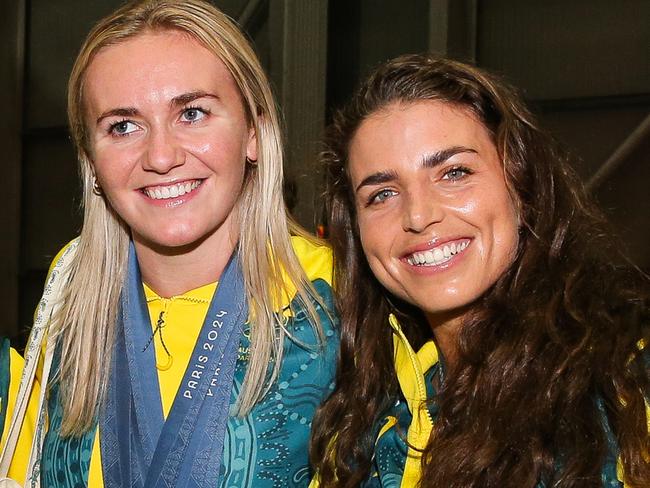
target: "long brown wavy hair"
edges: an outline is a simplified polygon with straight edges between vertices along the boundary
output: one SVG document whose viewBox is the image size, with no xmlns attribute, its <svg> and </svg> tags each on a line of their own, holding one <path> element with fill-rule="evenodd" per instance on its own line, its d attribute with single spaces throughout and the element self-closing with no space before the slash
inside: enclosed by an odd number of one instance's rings
<svg viewBox="0 0 650 488">
<path fill-rule="evenodd" d="M 627 262 L 599 210 L 590 201 L 563 151 L 539 127 L 514 90 L 494 76 L 469 65 L 422 55 L 406 55 L 383 64 L 370 76 L 345 108 L 337 113 L 326 140 L 325 160 L 330 238 L 336 255 L 336 284 L 342 324 L 341 348 L 336 389 L 315 418 L 311 456 L 322 486 L 357 487 L 369 473 L 374 442 L 375 425 L 400 394 L 393 363 L 392 337 L 387 318 L 396 301 L 372 274 L 361 247 L 347 165 L 349 145 L 362 121 L 390 104 L 437 100 L 469 111 L 488 129 L 503 164 L 508 186 L 519 207 L 522 224 L 517 255 L 512 265 L 473 307 L 473 313 L 463 323 L 457 339 L 458 358 L 435 400 L 440 412 L 422 459 L 421 487 L 533 487 L 542 481 L 546 487 L 600 486 L 602 468 L 607 446 L 605 419 L 615 435 L 628 486 L 650 486 L 650 446 L 644 400 L 649 391 L 648 361 L 639 344 L 650 344 L 649 315 L 650 291 L 647 277 Z M 415 348 L 431 338 L 431 331 L 416 309 L 409 312 L 400 304 L 402 325 Z"/>
</svg>

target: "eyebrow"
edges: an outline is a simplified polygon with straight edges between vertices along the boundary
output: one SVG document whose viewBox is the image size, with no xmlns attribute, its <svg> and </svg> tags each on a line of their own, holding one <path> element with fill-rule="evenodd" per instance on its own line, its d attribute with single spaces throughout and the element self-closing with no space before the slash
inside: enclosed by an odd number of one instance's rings
<svg viewBox="0 0 650 488">
<path fill-rule="evenodd" d="M 103 119 L 110 117 L 116 116 L 123 117 L 133 117 L 139 113 L 137 109 L 132 107 L 128 107 L 126 108 L 122 108 L 112 109 L 102 113 L 96 120 L 96 124 L 99 125 Z"/>
<path fill-rule="evenodd" d="M 175 96 L 170 102 L 170 106 L 181 106 L 192 102 L 201 98 L 209 98 L 220 99 L 217 95 L 202 91 L 194 91 Z M 123 117 L 133 117 L 138 115 L 139 111 L 133 107 L 126 107 L 122 108 L 118 108 L 109 110 L 101 114 L 96 120 L 96 124 L 100 124 L 103 119 L 114 116 Z"/>
<path fill-rule="evenodd" d="M 392 181 L 397 179 L 397 172 L 390 170 L 386 171 L 382 171 L 374 173 L 364 178 L 356 188 L 354 192 L 358 192 L 363 186 L 370 186 L 377 185 Z"/>
<path fill-rule="evenodd" d="M 478 152 L 471 148 L 463 146 L 455 146 L 425 155 L 422 159 L 421 166 L 422 168 L 431 169 L 443 163 L 457 154 L 468 153 L 478 154 Z"/>
<path fill-rule="evenodd" d="M 177 96 L 172 99 L 170 103 L 171 106 L 178 106 L 187 104 L 201 98 L 211 98 L 219 100 L 219 97 L 215 94 L 203 91 L 194 91 L 183 94 Z"/>
<path fill-rule="evenodd" d="M 424 155 L 420 164 L 421 168 L 430 169 L 435 167 L 443 163 L 455 155 L 463 153 L 468 153 L 479 154 L 475 149 L 463 146 L 454 146 L 436 152 Z M 396 171 L 391 170 L 386 170 L 373 173 L 362 180 L 355 190 L 356 193 L 364 186 L 369 186 L 381 184 L 395 180 L 398 176 Z"/>
</svg>

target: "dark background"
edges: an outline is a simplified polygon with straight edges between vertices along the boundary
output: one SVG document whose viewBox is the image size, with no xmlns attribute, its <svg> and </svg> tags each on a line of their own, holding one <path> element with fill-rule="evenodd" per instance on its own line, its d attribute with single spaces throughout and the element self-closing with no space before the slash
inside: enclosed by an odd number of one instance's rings
<svg viewBox="0 0 650 488">
<path fill-rule="evenodd" d="M 272 79 L 278 100 L 283 111 L 288 139 L 286 170 L 298 220 L 311 230 L 321 217 L 319 172 L 317 163 L 318 141 L 330 112 L 348 98 L 357 82 L 377 63 L 402 53 L 430 51 L 469 61 L 495 71 L 522 89 L 543 124 L 576 155 L 576 169 L 608 212 L 633 261 L 648 272 L 650 268 L 650 191 L 650 5 L 650 0 L 264 0 L 214 0 L 215 4 L 244 25 Z M 0 0 L 0 136 L 4 193 L 0 225 L 0 291 L 4 304 L 0 332 L 13 337 L 19 346 L 40 293 L 50 259 L 80 229 L 79 194 L 76 161 L 65 123 L 65 84 L 77 50 L 91 25 L 123 2 L 116 0 Z"/>
</svg>

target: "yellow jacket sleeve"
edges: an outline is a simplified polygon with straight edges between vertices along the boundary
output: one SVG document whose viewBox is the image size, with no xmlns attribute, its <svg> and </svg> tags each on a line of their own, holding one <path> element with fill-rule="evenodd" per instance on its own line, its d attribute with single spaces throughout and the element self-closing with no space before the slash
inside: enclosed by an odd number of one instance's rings
<svg viewBox="0 0 650 488">
<path fill-rule="evenodd" d="M 40 386 L 36 378 L 31 392 L 28 405 L 20 432 L 18 438 L 17 446 L 9 469 L 8 476 L 22 484 L 24 480 L 28 464 L 30 451 L 36 423 Z M 15 350 L 10 349 L 10 374 L 9 393 L 5 423 L 2 435 L 2 447 L 4 448 L 16 403 L 17 396 L 24 363 L 23 359 Z"/>
<path fill-rule="evenodd" d="M 23 485 L 25 478 L 38 415 L 38 405 L 40 390 L 40 379 L 42 375 L 46 339 L 44 338 L 35 377 L 21 429 L 19 433 L 17 445 L 9 469 L 8 476 Z M 2 435 L 2 446 L 4 447 L 14 411 L 24 364 L 24 359 L 15 351 L 11 348 L 10 357 L 10 373 L 9 394 L 5 424 Z M 46 280 L 47 282 L 54 266 L 59 260 L 65 250 L 71 243 L 67 243 L 59 252 L 52 261 Z"/>
</svg>

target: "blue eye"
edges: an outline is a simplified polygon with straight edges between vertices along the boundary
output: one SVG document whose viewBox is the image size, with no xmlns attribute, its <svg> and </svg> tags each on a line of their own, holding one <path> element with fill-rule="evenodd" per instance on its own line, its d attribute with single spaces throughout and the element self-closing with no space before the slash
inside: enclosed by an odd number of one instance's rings
<svg viewBox="0 0 650 488">
<path fill-rule="evenodd" d="M 463 167 L 459 166 L 460 167 L 454 167 L 445 172 L 442 179 L 453 181 L 456 181 L 461 179 L 472 173 L 468 168 Z"/>
<path fill-rule="evenodd" d="M 123 120 L 113 124 L 109 128 L 109 133 L 119 136 L 124 136 L 129 134 L 138 130 L 138 126 L 134 123 L 128 120 Z"/>
<path fill-rule="evenodd" d="M 197 107 L 188 107 L 183 111 L 181 115 L 181 121 L 186 122 L 192 123 L 197 122 L 203 119 L 207 115 L 207 111 Z"/>
<path fill-rule="evenodd" d="M 369 199 L 368 205 L 369 204 L 382 203 L 391 197 L 397 194 L 397 192 L 393 190 L 387 189 L 383 189 L 378 192 L 373 194 Z"/>
</svg>

